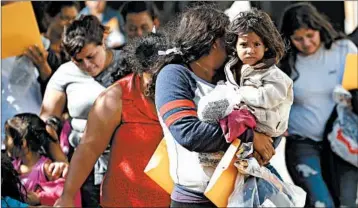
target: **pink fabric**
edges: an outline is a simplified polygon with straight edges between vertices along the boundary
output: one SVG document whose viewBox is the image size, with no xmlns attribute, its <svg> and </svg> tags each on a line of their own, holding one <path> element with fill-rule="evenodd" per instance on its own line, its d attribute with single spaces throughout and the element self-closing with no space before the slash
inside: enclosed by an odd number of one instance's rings
<svg viewBox="0 0 358 208">
<path fill-rule="evenodd" d="M 63 191 L 65 180 L 64 178 L 60 178 L 54 181 L 49 181 L 43 182 L 39 184 L 39 188 L 37 191 L 40 197 L 40 201 L 41 205 L 53 206 L 55 202 L 61 195 Z M 82 206 L 81 199 L 80 191 L 78 191 L 76 195 L 74 203 L 75 207 L 80 207 Z"/>
<path fill-rule="evenodd" d="M 238 109 L 240 110 L 235 110 L 227 116 L 219 121 L 221 127 L 227 142 L 230 143 L 235 139 L 239 137 L 247 128 L 255 128 L 256 124 L 256 122 L 255 118 L 248 110 L 244 109 Z"/>
<path fill-rule="evenodd" d="M 35 192 L 39 194 L 40 200 L 41 205 L 53 206 L 56 200 L 61 196 L 64 186 L 65 179 L 61 178 L 54 181 L 48 181 L 45 173 L 44 164 L 51 159 L 41 156 L 37 163 L 35 164 L 30 173 L 20 175 L 20 179 L 22 183 L 28 192 Z M 78 192 L 75 199 L 75 206 L 80 208 L 81 204 L 81 197 L 80 192 Z M 19 171 L 22 161 L 19 159 L 15 159 L 13 163 L 15 170 Z"/>
<path fill-rule="evenodd" d="M 71 132 L 71 126 L 69 121 L 67 119 L 64 123 L 60 136 L 60 145 L 63 152 L 67 155 L 68 155 L 70 147 L 70 144 L 68 138 Z"/>
<path fill-rule="evenodd" d="M 41 156 L 39 160 L 37 162 L 33 167 L 31 172 L 27 174 L 21 174 L 19 177 L 22 183 L 28 192 L 29 191 L 35 191 L 37 185 L 38 183 L 47 181 L 44 170 L 44 164 L 50 159 L 43 156 Z M 23 162 L 19 159 L 15 159 L 13 162 L 14 168 L 16 170 L 19 172 L 20 167 L 22 163 Z"/>
</svg>

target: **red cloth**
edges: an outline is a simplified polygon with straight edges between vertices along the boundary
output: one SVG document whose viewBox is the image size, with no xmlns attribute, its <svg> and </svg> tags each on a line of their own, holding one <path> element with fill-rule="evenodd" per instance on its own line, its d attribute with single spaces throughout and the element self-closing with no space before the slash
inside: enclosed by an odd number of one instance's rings
<svg viewBox="0 0 358 208">
<path fill-rule="evenodd" d="M 227 116 L 219 121 L 221 127 L 227 142 L 230 143 L 235 139 L 239 137 L 247 128 L 255 128 L 256 124 L 256 122 L 255 118 L 248 110 L 244 109 L 238 109 L 240 110 L 235 110 L 232 112 Z"/>
<path fill-rule="evenodd" d="M 163 137 L 163 133 L 156 112 L 154 104 L 144 97 L 140 90 L 140 77 L 132 74 L 123 78 L 116 83 L 121 85 L 122 89 L 122 123 L 115 133 L 113 138 L 108 169 L 102 184 L 101 205 L 105 207 L 170 207 L 170 198 L 169 194 L 146 175 L 144 170 L 155 150 Z"/>
</svg>

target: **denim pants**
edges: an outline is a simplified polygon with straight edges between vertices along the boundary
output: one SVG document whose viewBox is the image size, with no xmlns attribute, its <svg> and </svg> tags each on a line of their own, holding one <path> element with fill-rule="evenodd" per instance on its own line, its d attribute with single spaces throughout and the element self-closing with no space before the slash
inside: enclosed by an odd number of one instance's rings
<svg viewBox="0 0 358 208">
<path fill-rule="evenodd" d="M 310 139 L 296 139 L 288 137 L 286 143 L 285 155 L 286 159 L 286 163 L 288 171 L 292 179 L 295 184 L 301 187 L 307 192 L 306 203 L 305 207 L 317 207 L 321 206 L 328 207 L 334 207 L 333 199 L 325 182 L 322 175 L 321 160 L 322 143 L 314 141 Z"/>
</svg>

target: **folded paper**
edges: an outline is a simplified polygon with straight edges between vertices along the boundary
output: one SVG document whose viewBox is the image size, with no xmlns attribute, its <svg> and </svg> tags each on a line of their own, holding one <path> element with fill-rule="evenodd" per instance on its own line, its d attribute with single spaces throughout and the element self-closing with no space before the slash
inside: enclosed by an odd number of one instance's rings
<svg viewBox="0 0 358 208">
<path fill-rule="evenodd" d="M 23 54 L 26 49 L 33 45 L 37 45 L 41 48 L 43 48 L 39 30 L 33 9 L 32 5 L 30 1 L 24 2 L 16 2 L 5 5 L 1 7 L 2 13 L 1 36 L 1 57 L 2 59 L 13 56 L 18 56 Z"/>
</svg>

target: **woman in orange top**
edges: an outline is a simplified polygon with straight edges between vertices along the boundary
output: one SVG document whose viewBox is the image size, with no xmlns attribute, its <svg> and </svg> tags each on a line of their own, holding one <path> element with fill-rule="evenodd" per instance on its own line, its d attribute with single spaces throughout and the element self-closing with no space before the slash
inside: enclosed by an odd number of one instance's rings
<svg viewBox="0 0 358 208">
<path fill-rule="evenodd" d="M 162 130 L 160 126 L 153 101 L 155 80 L 153 79 L 160 69 L 158 51 L 167 49 L 167 42 L 164 36 L 152 34 L 135 42 L 136 46 L 130 51 L 128 60 L 129 66 L 133 67 L 134 73 L 130 74 L 116 82 L 98 97 L 89 114 L 87 126 L 80 144 L 73 155 L 63 193 L 60 199 L 56 202 L 55 206 L 73 206 L 73 201 L 75 194 L 79 189 L 95 163 L 100 154 L 104 151 L 107 145 L 112 141 L 109 163 L 109 167 L 102 185 L 102 192 L 101 205 L 105 207 L 170 207 L 170 196 L 144 173 L 145 167 L 163 136 Z"/>
</svg>

